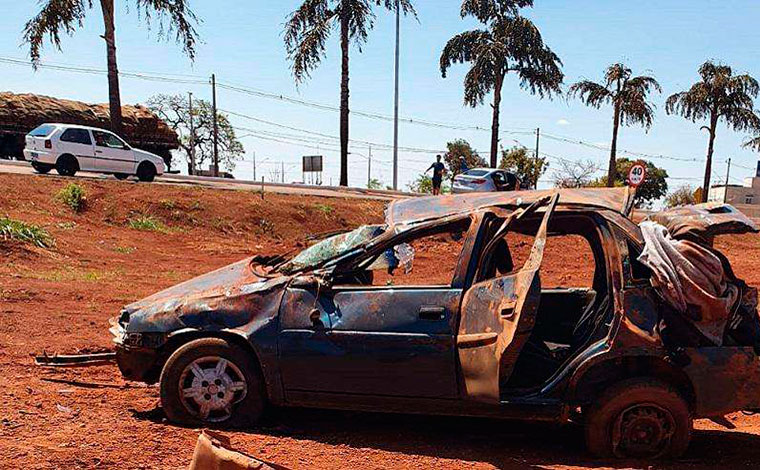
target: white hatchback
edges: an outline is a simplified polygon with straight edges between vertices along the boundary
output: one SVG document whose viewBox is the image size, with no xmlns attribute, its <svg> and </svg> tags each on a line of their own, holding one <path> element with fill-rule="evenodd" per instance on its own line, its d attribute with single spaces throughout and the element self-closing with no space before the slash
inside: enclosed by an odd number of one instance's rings
<svg viewBox="0 0 760 470">
<path fill-rule="evenodd" d="M 165 170 L 165 164 L 162 158 L 152 153 L 130 147 L 125 141 L 110 131 L 84 126 L 51 123 L 38 126 L 26 136 L 24 155 L 38 173 L 47 173 L 54 168 L 60 175 L 73 176 L 78 170 L 111 174 L 120 179 L 124 179 L 135 174 L 141 181 L 153 181 L 156 175 L 162 175 Z"/>
</svg>

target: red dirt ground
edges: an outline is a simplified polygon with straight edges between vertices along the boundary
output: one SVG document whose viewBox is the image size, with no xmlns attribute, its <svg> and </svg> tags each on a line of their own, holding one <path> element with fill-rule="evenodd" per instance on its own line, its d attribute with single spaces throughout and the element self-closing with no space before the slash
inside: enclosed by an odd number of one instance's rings
<svg viewBox="0 0 760 470">
<path fill-rule="evenodd" d="M 279 252 L 303 246 L 307 234 L 381 221 L 383 204 L 375 201 L 266 195 L 264 201 L 255 193 L 108 181 L 77 181 L 87 192 L 87 209 L 76 215 L 53 197 L 70 180 L 56 177 L 0 175 L 0 214 L 44 226 L 56 240 L 54 249 L 42 250 L 0 240 L 0 432 L 0 469 L 114 468 L 149 469 L 185 468 L 190 460 L 198 431 L 167 424 L 158 405 L 158 388 L 123 381 L 114 366 L 52 370 L 35 367 L 29 354 L 102 350 L 110 347 L 107 319 L 116 314 L 123 305 L 191 277 L 253 254 Z M 262 427 L 243 432 L 225 432 L 237 448 L 261 458 L 294 469 L 396 468 L 481 469 L 647 468 L 638 462 L 601 462 L 588 457 L 578 428 L 485 420 L 298 410 L 273 410 Z M 730 416 L 737 428 L 731 432 L 705 421 L 698 422 L 692 445 L 682 460 L 650 468 L 755 468 L 760 458 L 760 417 Z M 717 246 L 729 256 L 738 275 L 757 287 L 760 275 L 755 269 L 760 256 L 760 237 L 751 235 L 721 239 Z M 583 265 L 584 253 L 548 243 L 545 283 L 586 285 L 588 278 L 561 277 L 559 267 Z M 130 229 L 129 220 L 149 214 L 166 226 L 161 232 Z M 88 388 L 52 382 L 47 379 L 64 379 L 114 384 L 107 388 Z"/>
</svg>

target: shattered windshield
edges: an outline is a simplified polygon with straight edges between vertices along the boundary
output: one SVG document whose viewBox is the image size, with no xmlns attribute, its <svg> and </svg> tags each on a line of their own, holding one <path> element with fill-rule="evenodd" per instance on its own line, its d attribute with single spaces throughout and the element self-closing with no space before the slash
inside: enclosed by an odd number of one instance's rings
<svg viewBox="0 0 760 470">
<path fill-rule="evenodd" d="M 350 250 L 362 245 L 379 236 L 385 232 L 385 227 L 380 225 L 367 225 L 345 233 L 339 234 L 323 240 L 307 248 L 281 267 L 280 271 L 287 273 L 293 272 L 317 265 L 336 257 Z"/>
</svg>

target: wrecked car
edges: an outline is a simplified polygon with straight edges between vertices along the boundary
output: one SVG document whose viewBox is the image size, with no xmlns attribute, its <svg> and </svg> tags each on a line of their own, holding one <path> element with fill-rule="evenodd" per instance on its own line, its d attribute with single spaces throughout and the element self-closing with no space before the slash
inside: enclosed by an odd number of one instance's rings
<svg viewBox="0 0 760 470">
<path fill-rule="evenodd" d="M 113 322 L 119 369 L 127 379 L 160 384 L 161 403 L 170 421 L 193 425 L 254 425 L 267 405 L 441 414 L 584 423 L 588 449 L 600 456 L 650 458 L 679 456 L 688 446 L 694 418 L 720 419 L 729 412 L 760 409 L 760 368 L 756 292 L 734 276 L 727 259 L 711 246 L 716 234 L 758 232 L 753 222 L 727 205 L 692 206 L 653 215 L 650 241 L 645 240 L 643 229 L 629 218 L 635 199 L 627 187 L 471 194 L 398 200 L 389 204 L 384 224 L 362 227 L 321 240 L 295 256 L 253 257 L 183 283 L 127 306 Z M 589 268 L 582 286 L 550 282 L 553 271 L 577 274 L 570 262 L 547 263 L 545 247 L 562 238 L 573 241 L 561 251 Z M 699 267 L 699 253 L 707 253 L 718 261 L 709 268 L 720 273 L 701 284 L 687 276 Z M 709 297 L 715 302 L 708 308 L 693 303 Z"/>
</svg>

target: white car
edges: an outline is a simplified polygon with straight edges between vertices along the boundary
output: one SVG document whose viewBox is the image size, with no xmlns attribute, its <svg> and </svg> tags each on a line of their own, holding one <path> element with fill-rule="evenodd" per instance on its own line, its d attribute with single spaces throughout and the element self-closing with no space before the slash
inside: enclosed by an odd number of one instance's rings
<svg viewBox="0 0 760 470">
<path fill-rule="evenodd" d="M 135 174 L 141 181 L 153 181 L 154 177 L 165 172 L 165 164 L 162 158 L 152 153 L 130 147 L 126 142 L 112 132 L 97 128 L 66 124 L 46 123 L 37 127 L 26 136 L 24 155 L 36 171 L 44 174 L 55 168 L 60 175 L 72 176 L 78 171 L 85 171 L 112 174 L 118 179 L 124 179 Z"/>
<path fill-rule="evenodd" d="M 514 174 L 501 169 L 487 168 L 475 168 L 454 177 L 452 188 L 452 193 L 488 192 L 505 191 L 512 191 L 520 189 L 520 181 Z"/>
</svg>

